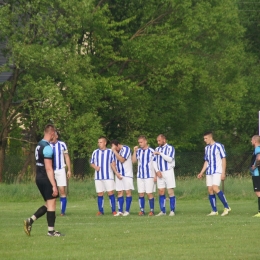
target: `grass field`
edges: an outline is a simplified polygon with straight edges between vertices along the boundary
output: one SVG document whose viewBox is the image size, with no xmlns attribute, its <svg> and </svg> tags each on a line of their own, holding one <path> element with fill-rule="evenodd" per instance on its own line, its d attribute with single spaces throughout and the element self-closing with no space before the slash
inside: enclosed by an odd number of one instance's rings
<svg viewBox="0 0 260 260">
<path fill-rule="evenodd" d="M 142 217 L 137 216 L 138 208 L 137 194 L 134 195 L 130 217 L 113 217 L 110 212 L 108 198 L 105 196 L 105 215 L 101 217 L 96 217 L 97 206 L 95 198 L 89 195 L 82 198 L 82 189 L 89 187 L 88 192 L 92 194 L 92 183 L 71 182 L 70 192 L 66 217 L 60 217 L 57 213 L 56 224 L 56 229 L 65 234 L 65 237 L 47 237 L 47 230 L 46 217 L 42 217 L 33 224 L 32 232 L 30 238 L 23 232 L 23 219 L 33 214 L 37 208 L 43 204 L 39 195 L 36 199 L 34 193 L 36 188 L 30 184 L 20 186 L 12 185 L 1 185 L 0 219 L 1 223 L 0 228 L 1 235 L 0 240 L 0 259 L 7 259 L 260 259 L 258 236 L 260 224 L 260 219 L 251 217 L 257 212 L 257 200 L 253 195 L 252 186 L 250 178 L 240 179 L 229 179 L 225 185 L 227 198 L 232 209 L 229 215 L 224 217 L 219 216 L 209 217 L 205 216 L 210 210 L 204 184 L 191 179 L 178 181 L 179 193 L 176 188 L 177 203 L 176 216 L 150 217 L 146 216 Z M 8 192 L 2 193 L 9 188 L 9 193 L 13 193 L 16 200 L 9 198 Z M 219 212 L 221 213 L 223 209 L 218 200 Z M 190 189 L 195 193 L 194 199 L 191 198 Z M 156 198 L 156 212 L 159 211 L 158 201 Z M 28 194 L 25 202 L 24 193 Z M 31 197 L 27 192 L 31 190 Z"/>
</svg>

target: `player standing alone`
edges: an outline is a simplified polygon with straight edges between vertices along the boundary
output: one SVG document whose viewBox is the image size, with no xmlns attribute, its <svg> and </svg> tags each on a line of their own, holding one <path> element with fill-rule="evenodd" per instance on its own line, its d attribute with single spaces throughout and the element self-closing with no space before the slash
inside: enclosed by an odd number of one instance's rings
<svg viewBox="0 0 260 260">
<path fill-rule="evenodd" d="M 42 216 L 47 212 L 48 233 L 46 234 L 49 236 L 59 236 L 63 235 L 59 232 L 54 230 L 55 222 L 56 199 L 58 196 L 58 191 L 54 175 L 53 166 L 53 152 L 52 148 L 49 143 L 53 138 L 55 134 L 55 129 L 53 125 L 49 124 L 45 126 L 43 139 L 39 142 L 37 146 L 35 151 L 36 163 L 36 184 L 45 202 L 46 202 L 44 206 L 40 207 L 32 216 L 24 221 L 24 229 L 25 233 L 29 236 L 31 231 L 33 222 Z"/>
<path fill-rule="evenodd" d="M 251 176 L 252 174 L 252 179 L 254 191 L 256 195 L 258 198 L 258 213 L 253 217 L 260 217 L 260 136 L 256 135 L 254 135 L 251 140 L 251 144 L 254 146 L 254 150 L 253 155 L 251 161 L 250 170 Z"/>
<path fill-rule="evenodd" d="M 71 169 L 70 158 L 68 152 L 67 145 L 63 142 L 59 140 L 58 139 L 58 134 L 56 131 L 53 140 L 51 144 L 53 144 L 52 145 L 54 156 L 54 167 L 53 165 L 55 177 L 59 190 L 60 196 L 61 212 L 61 216 L 64 216 L 65 214 L 67 203 L 67 198 L 66 191 L 65 189 L 67 185 L 67 181 L 71 176 Z M 67 173 L 67 179 L 66 177 L 66 165 L 68 169 Z"/>
<path fill-rule="evenodd" d="M 212 209 L 211 213 L 207 216 L 214 216 L 218 214 L 216 203 L 216 198 L 215 194 L 217 194 L 224 207 L 224 210 L 221 216 L 229 215 L 228 214 L 231 209 L 228 205 L 227 201 L 223 192 L 219 188 L 221 180 L 225 180 L 226 162 L 226 153 L 223 145 L 214 141 L 212 132 L 206 132 L 204 135 L 204 142 L 206 143 L 205 152 L 204 163 L 203 167 L 201 171 L 197 177 L 202 178 L 204 172 L 206 171 L 206 184 L 208 188 L 209 199 Z"/>
</svg>

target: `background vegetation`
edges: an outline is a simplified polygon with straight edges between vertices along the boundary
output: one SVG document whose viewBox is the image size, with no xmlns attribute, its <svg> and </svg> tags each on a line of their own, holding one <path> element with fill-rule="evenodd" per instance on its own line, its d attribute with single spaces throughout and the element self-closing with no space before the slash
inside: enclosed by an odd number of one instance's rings
<svg viewBox="0 0 260 260">
<path fill-rule="evenodd" d="M 155 139 L 160 132 L 166 134 L 169 143 L 173 144 L 178 152 L 203 152 L 202 133 L 207 130 L 214 130 L 217 140 L 224 143 L 228 152 L 234 154 L 247 153 L 236 162 L 242 165 L 251 149 L 250 142 L 251 135 L 258 134 L 259 86 L 259 34 L 260 5 L 257 1 L 219 0 L 133 0 L 129 1 L 115 0 L 66 0 L 48 1 L 0 0 L 0 53 L 7 60 L 0 68 L 0 72 L 10 71 L 13 75 L 6 81 L 0 83 L 0 182 L 11 180 L 21 181 L 35 174 L 34 157 L 35 145 L 42 135 L 43 126 L 49 122 L 53 122 L 61 132 L 62 139 L 67 141 L 72 159 L 83 158 L 87 160 L 95 148 L 98 136 L 104 134 L 110 139 L 118 138 L 122 142 L 132 146 L 136 144 L 136 138 L 141 134 L 147 135 L 152 146 L 156 146 Z M 10 176 L 10 165 L 15 166 L 14 177 Z M 13 159 L 17 154 L 23 159 Z"/>
</svg>

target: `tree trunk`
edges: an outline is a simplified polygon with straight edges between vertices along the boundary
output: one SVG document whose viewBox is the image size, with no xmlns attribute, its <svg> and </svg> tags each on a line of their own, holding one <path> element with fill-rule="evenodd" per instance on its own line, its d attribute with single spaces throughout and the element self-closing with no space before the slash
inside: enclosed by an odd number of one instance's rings
<svg viewBox="0 0 260 260">
<path fill-rule="evenodd" d="M 0 183 L 4 182 L 3 181 L 4 163 L 5 159 L 5 149 L 2 144 L 0 147 Z"/>
</svg>

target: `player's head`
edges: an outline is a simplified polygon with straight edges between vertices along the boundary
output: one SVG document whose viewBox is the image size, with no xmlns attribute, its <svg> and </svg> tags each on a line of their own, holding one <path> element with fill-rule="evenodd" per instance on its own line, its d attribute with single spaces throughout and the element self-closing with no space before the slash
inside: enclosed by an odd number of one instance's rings
<svg viewBox="0 0 260 260">
<path fill-rule="evenodd" d="M 165 135 L 161 134 L 159 136 L 158 134 L 157 141 L 158 145 L 160 146 L 164 146 L 166 143 L 167 142 L 166 139 Z"/>
<path fill-rule="evenodd" d="M 51 141 L 53 140 L 55 133 L 56 129 L 55 129 L 54 125 L 51 124 L 47 124 L 44 129 L 44 139 L 50 142 Z"/>
<path fill-rule="evenodd" d="M 111 141 L 111 145 L 113 148 L 113 145 L 118 152 L 120 149 L 120 142 L 117 140 L 115 139 Z"/>
<path fill-rule="evenodd" d="M 254 135 L 251 140 L 251 144 L 256 147 L 257 146 L 259 146 L 260 144 L 260 136 L 258 135 Z"/>
<path fill-rule="evenodd" d="M 52 141 L 52 143 L 56 143 L 59 137 L 59 135 L 57 131 L 55 131 Z"/>
<path fill-rule="evenodd" d="M 102 136 L 100 136 L 98 140 L 98 145 L 99 149 L 103 150 L 106 149 L 107 141 L 106 137 Z"/>
<path fill-rule="evenodd" d="M 147 140 L 145 136 L 143 135 L 142 135 L 138 137 L 138 141 L 140 149 L 141 148 L 146 148 L 147 146 Z"/>
<path fill-rule="evenodd" d="M 213 137 L 213 133 L 210 131 L 208 131 L 204 133 L 204 141 L 208 146 L 208 144 L 212 144 L 214 141 Z"/>
</svg>

